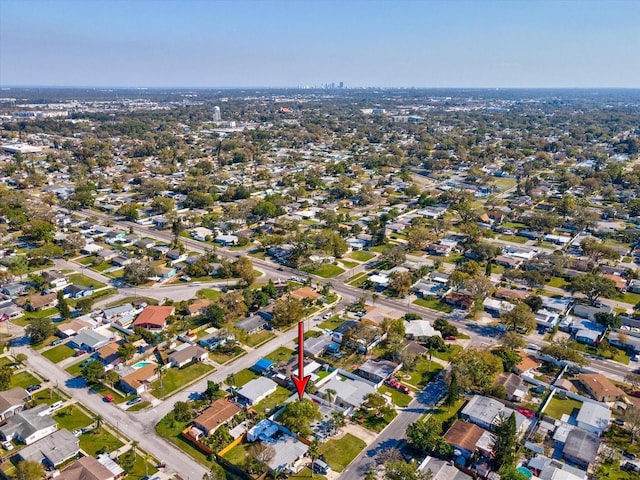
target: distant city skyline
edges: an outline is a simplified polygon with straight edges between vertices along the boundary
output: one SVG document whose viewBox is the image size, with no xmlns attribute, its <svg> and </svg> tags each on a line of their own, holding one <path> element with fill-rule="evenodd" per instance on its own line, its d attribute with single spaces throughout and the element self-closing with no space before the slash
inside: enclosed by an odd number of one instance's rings
<svg viewBox="0 0 640 480">
<path fill-rule="evenodd" d="M 343 82 L 345 87 L 495 88 L 640 88 L 640 1 L 630 0 L 521 0 L 389 0 L 227 1 L 182 0 L 91 1 L 67 0 L 1 0 L 0 5 L 0 86 L 181 87 L 213 88 L 254 87 L 315 87 Z"/>
</svg>

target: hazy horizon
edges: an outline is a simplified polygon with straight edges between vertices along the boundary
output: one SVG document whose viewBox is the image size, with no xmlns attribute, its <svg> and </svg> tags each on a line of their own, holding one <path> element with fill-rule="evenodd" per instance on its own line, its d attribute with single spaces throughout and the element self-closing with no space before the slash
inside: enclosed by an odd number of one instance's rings
<svg viewBox="0 0 640 480">
<path fill-rule="evenodd" d="M 629 0 L 563 0 L 511 1 L 503 0 L 363 1 L 224 0 L 207 2 L 200 0 L 141 0 L 134 2 L 111 0 L 80 1 L 6 0 L 0 2 L 0 85 L 20 87 L 135 88 L 198 88 L 241 89 L 318 87 L 333 83 L 355 88 L 527 88 L 554 89 L 640 88 L 640 45 L 637 30 L 640 19 L 640 2 Z"/>
</svg>

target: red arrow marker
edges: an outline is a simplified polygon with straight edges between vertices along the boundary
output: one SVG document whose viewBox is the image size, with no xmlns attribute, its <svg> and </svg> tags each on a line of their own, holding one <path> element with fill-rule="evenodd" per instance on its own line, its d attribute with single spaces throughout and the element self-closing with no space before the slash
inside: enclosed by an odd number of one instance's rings
<svg viewBox="0 0 640 480">
<path fill-rule="evenodd" d="M 299 372 L 298 377 L 292 376 L 292 379 L 294 383 L 300 400 L 302 400 L 306 386 L 310 378 L 310 375 L 304 376 L 304 327 L 303 322 L 298 322 L 298 352 Z"/>
</svg>

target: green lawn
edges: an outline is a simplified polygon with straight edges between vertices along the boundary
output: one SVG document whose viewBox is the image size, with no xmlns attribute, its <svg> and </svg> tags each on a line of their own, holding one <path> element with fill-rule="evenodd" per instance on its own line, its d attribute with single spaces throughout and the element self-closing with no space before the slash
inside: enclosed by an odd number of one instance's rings
<svg viewBox="0 0 640 480">
<path fill-rule="evenodd" d="M 414 301 L 413 300 L 413 304 L 427 308 L 439 311 L 446 313 L 449 313 L 453 311 L 453 307 L 440 301 L 440 299 L 435 297 L 433 298 L 419 298 Z"/>
<path fill-rule="evenodd" d="M 15 374 L 11 377 L 10 388 L 20 387 L 25 388 L 31 385 L 39 383 L 39 380 L 30 373 L 26 371 L 23 371 Z"/>
<path fill-rule="evenodd" d="M 251 347 L 256 347 L 265 343 L 275 337 L 275 336 L 272 332 L 265 330 L 256 333 L 248 336 L 244 343 Z"/>
<path fill-rule="evenodd" d="M 144 409 L 152 405 L 153 404 L 149 401 L 143 401 L 141 402 L 136 404 L 128 408 L 127 411 L 132 412 L 139 411 Z"/>
<path fill-rule="evenodd" d="M 25 311 L 25 315 L 17 320 L 27 320 L 35 318 L 44 318 L 53 316 L 58 314 L 59 312 L 56 307 L 52 307 L 47 309 L 35 311 L 36 312 L 29 312 Z"/>
<path fill-rule="evenodd" d="M 380 254 L 383 253 L 393 247 L 391 246 L 393 245 L 385 244 L 384 245 L 380 245 L 372 247 L 370 250 Z"/>
<path fill-rule="evenodd" d="M 527 238 L 514 235 L 500 235 L 498 238 L 501 240 L 513 243 L 523 244 L 527 242 L 528 240 Z"/>
<path fill-rule="evenodd" d="M 213 361 L 219 364 L 225 364 L 231 362 L 242 355 L 246 354 L 246 351 L 240 347 L 235 347 L 234 351 L 229 353 L 224 353 L 218 350 L 214 350 L 209 352 L 209 358 Z"/>
<path fill-rule="evenodd" d="M 552 277 L 550 281 L 546 284 L 549 286 L 557 288 L 562 288 L 564 289 L 568 283 L 566 280 L 560 277 Z"/>
<path fill-rule="evenodd" d="M 285 400 L 289 398 L 292 394 L 292 392 L 283 387 L 278 385 L 275 392 L 270 395 L 266 398 L 261 401 L 253 407 L 257 412 L 262 413 L 274 413 L 270 411 L 277 405 L 283 405 Z"/>
<path fill-rule="evenodd" d="M 94 421 L 89 416 L 82 412 L 79 408 L 74 405 L 68 405 L 54 414 L 53 417 L 58 423 L 61 428 L 65 428 L 70 431 L 90 425 Z"/>
<path fill-rule="evenodd" d="M 242 387 L 243 386 L 250 381 L 258 377 L 258 375 L 248 369 L 244 369 L 234 374 L 233 373 L 234 381 L 234 385 L 238 387 Z"/>
<path fill-rule="evenodd" d="M 444 405 L 440 407 L 431 409 L 425 416 L 431 416 L 435 418 L 444 424 L 450 419 L 455 416 L 465 403 L 467 401 L 463 398 L 460 398 L 454 406 L 453 404 L 450 408 Z"/>
<path fill-rule="evenodd" d="M 340 263 L 345 267 L 349 269 L 356 267 L 359 263 L 351 261 L 344 260 L 340 260 Z"/>
<path fill-rule="evenodd" d="M 637 480 L 637 473 L 633 472 L 629 472 L 621 470 L 619 461 L 607 461 L 598 465 L 597 469 L 596 469 L 594 478 L 604 479 L 611 480 Z"/>
<path fill-rule="evenodd" d="M 397 390 L 384 385 L 378 389 L 378 393 L 385 395 L 390 392 L 392 400 L 395 405 L 400 407 L 404 407 L 408 406 L 412 399 L 412 397 Z"/>
<path fill-rule="evenodd" d="M 329 330 L 334 330 L 344 323 L 344 319 L 343 319 L 338 315 L 334 315 L 328 319 L 318 324 L 319 328 L 321 328 Z"/>
<path fill-rule="evenodd" d="M 327 480 L 325 476 L 316 473 L 312 473 L 308 467 L 306 467 L 299 472 L 290 476 L 289 479 L 298 480 Z"/>
<path fill-rule="evenodd" d="M 75 350 L 71 348 L 66 345 L 61 344 L 54 347 L 42 353 L 42 355 L 53 363 L 57 363 L 73 356 Z"/>
<path fill-rule="evenodd" d="M 444 361 L 449 362 L 463 349 L 462 346 L 455 344 L 449 344 L 446 351 L 442 352 L 437 350 L 433 352 L 433 356 Z"/>
<path fill-rule="evenodd" d="M 114 389 L 104 384 L 100 383 L 101 384 L 96 384 L 91 387 L 92 391 L 102 396 L 104 396 L 108 394 L 114 397 L 113 403 L 120 404 L 132 399 L 136 396 L 132 394 L 128 395 L 123 392 Z"/>
<path fill-rule="evenodd" d="M 328 263 L 324 263 L 317 266 L 313 266 L 302 268 L 305 272 L 317 275 L 324 278 L 332 278 L 341 274 L 344 273 L 345 270 L 339 266 Z"/>
<path fill-rule="evenodd" d="M 628 304 L 635 305 L 640 302 L 640 294 L 631 292 L 627 292 L 622 296 L 621 301 Z"/>
<path fill-rule="evenodd" d="M 434 360 L 429 367 L 429 360 L 425 358 L 421 358 L 411 370 L 400 370 L 399 379 L 413 386 L 420 388 L 420 389 L 428 384 L 434 376 L 442 370 L 442 366 Z M 405 374 L 409 376 L 409 378 L 404 378 Z"/>
<path fill-rule="evenodd" d="M 629 431 L 621 427 L 614 424 L 603 434 L 603 438 L 607 443 L 610 448 L 618 449 L 627 451 L 637 456 L 640 456 L 640 442 L 631 442 L 631 436 Z"/>
<path fill-rule="evenodd" d="M 69 275 L 68 279 L 70 283 L 82 286 L 88 287 L 93 286 L 94 289 L 104 288 L 106 284 L 91 278 L 80 273 L 74 273 L 76 274 Z"/>
<path fill-rule="evenodd" d="M 81 375 L 82 367 L 80 366 L 83 362 L 85 360 L 82 360 L 70 366 L 65 369 L 69 374 L 75 377 L 76 377 Z"/>
<path fill-rule="evenodd" d="M 81 449 L 89 455 L 96 456 L 99 451 L 111 452 L 123 446 L 122 442 L 109 433 L 103 428 L 101 428 L 99 433 L 95 433 L 94 431 L 80 435 L 79 440 Z"/>
<path fill-rule="evenodd" d="M 551 400 L 547 406 L 543 413 L 556 419 L 560 420 L 562 415 L 565 414 L 571 415 L 579 410 L 582 405 L 582 403 L 576 400 L 570 399 L 569 398 L 562 400 L 556 394 Z"/>
<path fill-rule="evenodd" d="M 347 255 L 349 257 L 361 262 L 365 262 L 375 257 L 375 254 L 370 252 L 360 251 L 354 251 Z"/>
<path fill-rule="evenodd" d="M 182 430 L 186 427 L 189 422 L 178 422 L 172 419 L 172 413 L 162 419 L 156 426 L 156 431 L 160 436 L 169 440 L 179 448 L 203 465 L 207 466 L 212 465 L 205 454 L 196 448 L 189 442 L 184 439 L 181 435 Z"/>
<path fill-rule="evenodd" d="M 266 356 L 266 358 L 277 363 L 284 361 L 288 361 L 294 353 L 294 351 L 288 348 L 284 347 L 280 347 L 274 351 Z"/>
<path fill-rule="evenodd" d="M 215 301 L 220 300 L 219 299 L 222 295 L 221 291 L 213 289 L 204 288 L 199 290 L 196 293 L 196 297 L 202 299 L 208 299 L 215 302 Z"/>
<path fill-rule="evenodd" d="M 347 282 L 350 285 L 358 288 L 362 287 L 365 282 L 368 278 L 370 274 L 368 274 L 370 273 L 365 271 L 353 276 L 353 277 L 349 278 Z"/>
<path fill-rule="evenodd" d="M 49 405 L 61 400 L 64 400 L 65 398 L 59 395 L 56 390 L 48 388 L 42 389 L 32 394 L 32 401 L 34 406 L 45 403 Z"/>
<path fill-rule="evenodd" d="M 154 381 L 151 385 L 153 389 L 151 393 L 157 398 L 165 397 L 182 388 L 198 378 L 213 370 L 213 366 L 203 363 L 194 363 L 181 369 L 175 368 L 170 368 L 166 370 L 162 380 L 162 388 L 160 388 L 161 383 L 161 379 Z"/>
<path fill-rule="evenodd" d="M 338 440 L 332 439 L 321 445 L 319 449 L 320 453 L 324 455 L 327 464 L 336 472 L 342 472 L 357 455 L 366 447 L 366 443 L 362 440 L 350 434 L 347 434 Z"/>
<path fill-rule="evenodd" d="M 128 472 L 126 478 L 133 480 L 136 479 L 148 478 L 152 478 L 153 476 L 158 470 L 155 466 L 155 462 L 150 462 L 145 459 L 145 455 L 136 450 L 136 460 L 134 466 L 131 471 Z"/>
<path fill-rule="evenodd" d="M 249 456 L 249 446 L 252 444 L 246 443 L 241 443 L 225 453 L 226 454 L 222 457 L 234 465 L 240 466 L 244 465 L 245 461 Z"/>
</svg>

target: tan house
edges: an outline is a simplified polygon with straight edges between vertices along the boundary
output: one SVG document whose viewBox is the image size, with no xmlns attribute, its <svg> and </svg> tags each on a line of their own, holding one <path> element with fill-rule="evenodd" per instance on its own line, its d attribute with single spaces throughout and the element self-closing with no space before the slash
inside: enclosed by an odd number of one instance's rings
<svg viewBox="0 0 640 480">
<path fill-rule="evenodd" d="M 156 372 L 157 365 L 152 363 L 141 367 L 126 375 L 120 379 L 120 383 L 125 391 L 139 394 L 145 391 L 150 383 L 157 379 L 158 375 Z"/>
<path fill-rule="evenodd" d="M 42 295 L 38 294 L 27 297 L 25 301 L 25 309 L 29 311 L 37 311 L 42 309 L 51 308 L 57 306 L 58 302 L 56 293 L 51 293 Z"/>
<path fill-rule="evenodd" d="M 218 428 L 233 418 L 236 414 L 242 410 L 238 405 L 224 398 L 217 400 L 193 421 L 194 427 L 201 431 L 205 435 L 210 435 Z M 192 432 L 192 435 L 197 434 L 193 438 L 198 438 L 197 432 Z"/>
<path fill-rule="evenodd" d="M 299 288 L 292 292 L 291 296 L 300 300 L 308 299 L 315 300 L 319 299 L 322 296 L 312 288 L 308 286 L 303 287 Z"/>
<path fill-rule="evenodd" d="M 3 421 L 7 418 L 24 409 L 25 405 L 25 399 L 29 397 L 29 393 L 24 388 L 16 387 L 9 390 L 3 391 L 0 392 L 0 421 Z"/>
<path fill-rule="evenodd" d="M 610 402 L 620 400 L 624 395 L 624 391 L 615 385 L 605 376 L 599 373 L 582 373 L 578 378 L 585 389 L 594 399 L 600 402 Z"/>
<path fill-rule="evenodd" d="M 192 362 L 200 362 L 205 361 L 208 357 L 208 352 L 202 347 L 195 345 L 184 344 L 184 347 L 174 351 L 168 356 L 168 360 L 171 365 L 178 368 L 182 368 Z"/>
<path fill-rule="evenodd" d="M 59 480 L 115 480 L 121 477 L 116 475 L 92 456 L 86 456 L 72 463 L 59 474 L 56 478 Z"/>
<path fill-rule="evenodd" d="M 478 448 L 482 445 L 481 438 L 490 432 L 472 423 L 459 420 L 456 420 L 455 422 L 444 435 L 445 441 L 455 449 L 459 450 L 462 454 L 464 456 L 468 458 L 479 449 L 484 450 L 484 448 Z"/>
<path fill-rule="evenodd" d="M 197 299 L 187 307 L 187 311 L 190 316 L 196 316 L 204 313 L 213 303 L 210 299 Z"/>
</svg>

